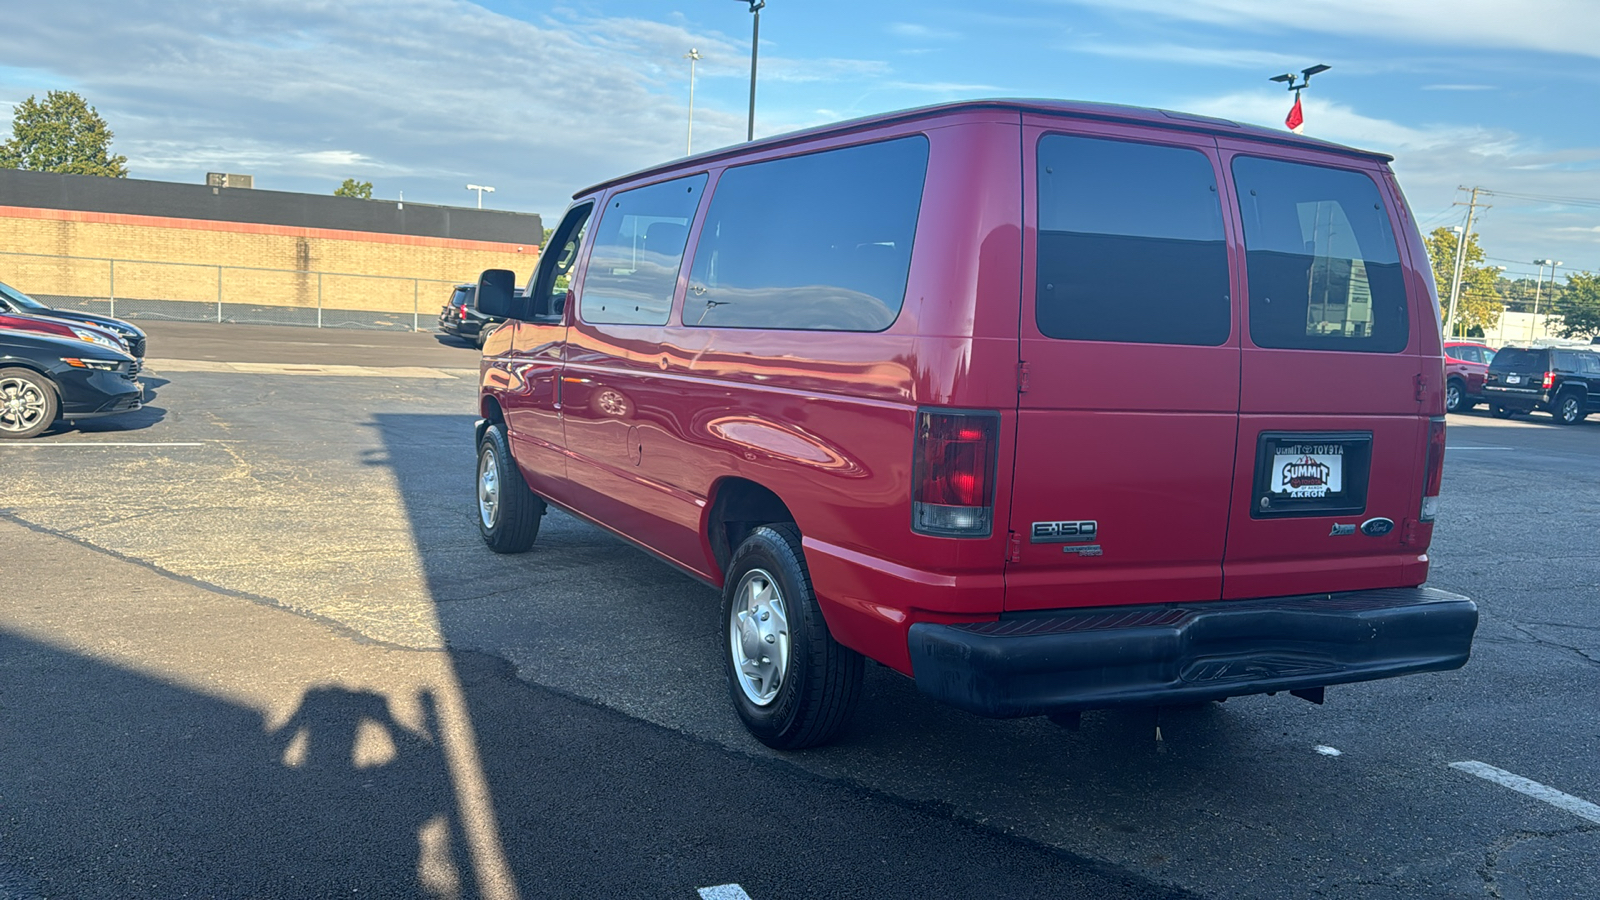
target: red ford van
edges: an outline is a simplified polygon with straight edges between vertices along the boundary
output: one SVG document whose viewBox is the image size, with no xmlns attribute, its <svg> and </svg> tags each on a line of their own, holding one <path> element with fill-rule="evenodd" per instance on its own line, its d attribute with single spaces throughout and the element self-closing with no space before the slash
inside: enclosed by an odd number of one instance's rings
<svg viewBox="0 0 1600 900">
<path fill-rule="evenodd" d="M 868 657 L 911 677 L 923 692 L 981 715 L 1074 717 L 1084 709 L 1188 703 L 1282 690 L 1319 702 L 1327 685 L 1461 667 L 1468 657 L 1478 615 L 1470 599 L 1424 587 L 1443 462 L 1445 385 L 1436 298 L 1422 241 L 1384 156 L 1216 119 L 1111 105 L 984 100 L 895 113 L 730 147 L 605 182 L 577 194 L 523 293 L 503 269 L 483 274 L 479 309 L 512 320 L 489 337 L 482 360 L 477 489 L 481 535 L 498 552 L 529 549 L 548 504 L 570 511 L 722 590 L 719 640 L 735 709 L 756 738 L 783 750 L 822 744 L 848 721 Z"/>
</svg>

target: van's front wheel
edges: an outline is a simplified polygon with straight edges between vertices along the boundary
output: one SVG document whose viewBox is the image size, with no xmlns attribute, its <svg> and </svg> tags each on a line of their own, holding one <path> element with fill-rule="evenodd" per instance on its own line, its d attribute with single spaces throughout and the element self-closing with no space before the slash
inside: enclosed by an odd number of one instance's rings
<svg viewBox="0 0 1600 900">
<path fill-rule="evenodd" d="M 545 502 L 529 489 L 513 459 L 503 425 L 496 423 L 487 428 L 479 445 L 476 483 L 477 517 L 481 536 L 488 547 L 498 553 L 520 553 L 530 548 L 537 536 L 545 507 Z"/>
<path fill-rule="evenodd" d="M 758 527 L 735 551 L 725 580 L 721 634 L 728 685 L 736 711 L 748 730 L 759 740 L 775 749 L 794 750 L 817 746 L 832 740 L 848 721 L 858 701 L 864 674 L 863 657 L 837 643 L 829 632 L 812 590 L 797 530 L 790 524 Z"/>
</svg>

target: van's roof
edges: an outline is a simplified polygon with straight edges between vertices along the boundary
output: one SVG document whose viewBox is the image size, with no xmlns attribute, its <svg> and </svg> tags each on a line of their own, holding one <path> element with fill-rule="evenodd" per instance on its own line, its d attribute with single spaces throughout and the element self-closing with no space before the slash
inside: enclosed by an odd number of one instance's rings
<svg viewBox="0 0 1600 900">
<path fill-rule="evenodd" d="M 996 110 L 1052 114 L 1087 120 L 1119 122 L 1297 146 L 1387 161 L 1394 159 L 1390 155 L 1214 117 L 1158 109 L 1089 102 L 1040 99 L 999 98 L 955 102 L 884 113 L 731 145 L 708 152 L 678 159 L 597 183 L 573 195 L 574 199 L 622 183 L 654 173 L 702 165 L 720 159 L 827 136 L 871 129 L 887 124 L 922 119 L 934 119 L 966 112 Z"/>
</svg>

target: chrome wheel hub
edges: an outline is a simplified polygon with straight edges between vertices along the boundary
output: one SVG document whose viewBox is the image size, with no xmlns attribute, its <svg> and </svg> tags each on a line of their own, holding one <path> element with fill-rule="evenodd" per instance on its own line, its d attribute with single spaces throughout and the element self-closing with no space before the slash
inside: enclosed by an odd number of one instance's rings
<svg viewBox="0 0 1600 900">
<path fill-rule="evenodd" d="M 770 706 L 781 690 L 787 671 L 791 646 L 786 605 L 776 580 L 767 570 L 754 569 L 744 575 L 736 588 L 729 624 L 729 645 L 739 684 L 747 699 L 757 706 Z"/>
<path fill-rule="evenodd" d="M 18 378 L 7 378 L 0 382 L 0 429 L 15 432 L 23 432 L 37 425 L 45 414 L 46 400 L 42 390 L 36 385 Z"/>
<path fill-rule="evenodd" d="M 485 529 L 493 529 L 498 521 L 500 498 L 500 488 L 497 455 L 493 447 L 486 444 L 480 452 L 478 471 L 478 505 L 481 523 Z"/>
</svg>

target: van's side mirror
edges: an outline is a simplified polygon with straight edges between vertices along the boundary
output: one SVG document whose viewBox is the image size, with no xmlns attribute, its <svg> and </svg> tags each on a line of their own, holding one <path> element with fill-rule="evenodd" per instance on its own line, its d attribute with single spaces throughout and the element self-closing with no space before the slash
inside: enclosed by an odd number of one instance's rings
<svg viewBox="0 0 1600 900">
<path fill-rule="evenodd" d="M 503 318 L 518 319 L 524 317 L 520 298 L 516 297 L 515 273 L 505 269 L 491 269 L 483 272 L 478 282 L 476 301 L 479 312 L 487 316 Z"/>
</svg>

